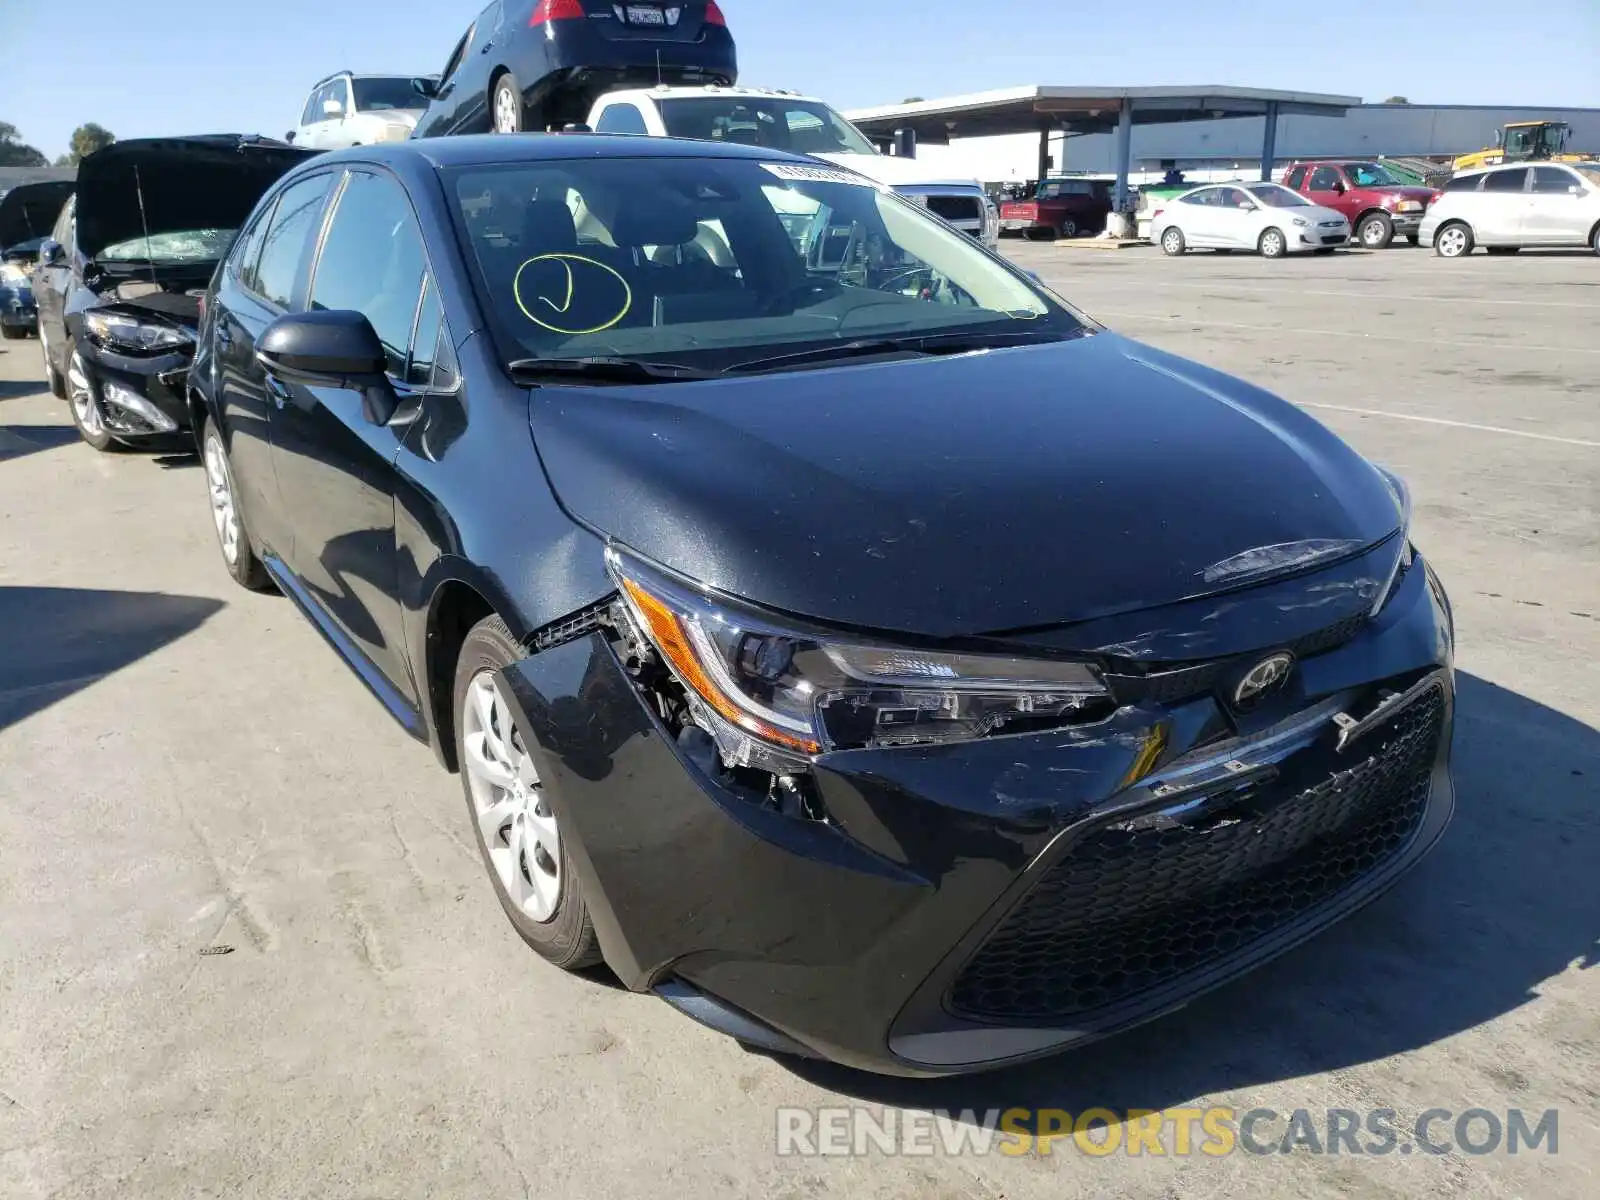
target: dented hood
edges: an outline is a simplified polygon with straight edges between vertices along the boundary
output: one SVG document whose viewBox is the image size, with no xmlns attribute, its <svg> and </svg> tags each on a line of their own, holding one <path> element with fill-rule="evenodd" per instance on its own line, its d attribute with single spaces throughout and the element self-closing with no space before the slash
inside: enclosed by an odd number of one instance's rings
<svg viewBox="0 0 1600 1200">
<path fill-rule="evenodd" d="M 6 191 L 0 199 L 0 250 L 49 236 L 64 204 L 76 186 L 72 181 L 55 180 L 21 185 Z"/>
<path fill-rule="evenodd" d="M 316 152 L 248 135 L 219 134 L 118 142 L 85 158 L 79 166 L 76 218 L 78 246 L 90 258 L 111 246 L 151 234 L 210 229 L 237 229 L 277 178 Z"/>
<path fill-rule="evenodd" d="M 857 627 L 940 636 L 991 634 L 1113 615 L 1238 588 L 1263 564 L 1288 569 L 1300 556 L 1266 548 L 1308 543 L 1351 555 L 1390 536 L 1400 523 L 1396 500 L 1375 468 L 1303 411 L 1241 381 L 1106 332 L 1074 341 L 966 355 L 647 387 L 541 388 L 530 400 L 534 437 L 554 489 L 573 517 L 693 580 L 776 609 Z"/>
</svg>

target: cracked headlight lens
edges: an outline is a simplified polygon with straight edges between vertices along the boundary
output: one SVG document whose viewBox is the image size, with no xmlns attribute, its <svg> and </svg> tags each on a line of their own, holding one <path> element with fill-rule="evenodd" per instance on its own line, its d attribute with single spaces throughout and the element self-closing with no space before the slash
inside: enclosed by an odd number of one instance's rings
<svg viewBox="0 0 1600 1200">
<path fill-rule="evenodd" d="M 177 327 L 154 321 L 147 321 L 125 313 L 115 312 L 90 311 L 84 314 L 84 326 L 93 340 L 112 349 L 137 354 L 147 354 L 191 345 L 191 338 Z"/>
<path fill-rule="evenodd" d="M 690 697 L 691 706 L 730 764 L 777 769 L 828 750 L 952 743 L 1079 722 L 1109 704 L 1109 691 L 1088 662 L 887 645 L 805 628 L 713 596 L 612 549 L 607 561 L 639 633 L 657 650 Z"/>
</svg>

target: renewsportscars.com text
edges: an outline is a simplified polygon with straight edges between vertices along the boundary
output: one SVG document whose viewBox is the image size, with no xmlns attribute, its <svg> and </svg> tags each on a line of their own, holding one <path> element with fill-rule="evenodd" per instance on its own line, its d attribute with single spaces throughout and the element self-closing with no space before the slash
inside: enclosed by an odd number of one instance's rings
<svg viewBox="0 0 1600 1200">
<path fill-rule="evenodd" d="M 819 1108 L 779 1108 L 775 1114 L 776 1153 L 781 1156 L 934 1156 L 1050 1154 L 1059 1151 L 1102 1157 L 1119 1154 L 1181 1157 L 1297 1154 L 1354 1156 L 1559 1153 L 1558 1111 L 1429 1108 L 1409 1118 L 1392 1109 L 1273 1110 L 1220 1107 L 1117 1111 L 1096 1107 L 1073 1113 L 1063 1109 L 905 1110 L 844 1106 Z"/>
</svg>

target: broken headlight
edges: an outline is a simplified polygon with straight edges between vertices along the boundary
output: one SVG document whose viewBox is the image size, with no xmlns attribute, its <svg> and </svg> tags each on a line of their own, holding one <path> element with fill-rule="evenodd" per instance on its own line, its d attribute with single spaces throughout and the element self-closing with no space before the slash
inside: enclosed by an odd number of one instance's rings
<svg viewBox="0 0 1600 1200">
<path fill-rule="evenodd" d="M 1401 546 L 1393 568 L 1384 583 L 1370 612 L 1370 616 L 1376 616 L 1386 605 L 1397 583 L 1411 564 L 1414 552 L 1410 540 L 1412 513 L 1412 502 L 1409 489 L 1399 477 L 1386 469 L 1373 464 L 1389 489 L 1395 501 L 1400 529 Z"/>
<path fill-rule="evenodd" d="M 110 311 L 91 311 L 84 314 L 84 326 L 90 337 L 95 343 L 116 351 L 133 354 L 151 354 L 186 346 L 191 343 L 191 338 L 176 327 L 157 321 L 140 319 L 125 313 Z"/>
<path fill-rule="evenodd" d="M 607 558 L 637 632 L 656 650 L 687 693 L 694 717 L 716 740 L 726 763 L 781 771 L 792 769 L 796 759 L 840 749 L 944 744 L 1081 722 L 1109 710 L 1109 692 L 1090 664 L 1075 660 L 1031 658 L 886 645 L 814 629 L 719 599 L 613 550 Z"/>
</svg>

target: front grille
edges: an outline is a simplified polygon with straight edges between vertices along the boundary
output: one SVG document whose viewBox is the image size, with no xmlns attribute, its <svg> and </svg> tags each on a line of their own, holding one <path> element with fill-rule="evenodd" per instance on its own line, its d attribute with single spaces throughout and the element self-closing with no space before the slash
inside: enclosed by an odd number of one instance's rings
<svg viewBox="0 0 1600 1200">
<path fill-rule="evenodd" d="M 1346 243 L 1348 239 L 1345 235 L 1328 235 L 1321 238 L 1324 245 L 1341 245 Z"/>
<path fill-rule="evenodd" d="M 1444 691 L 1436 686 L 1339 755 L 1326 737 L 1283 762 L 1278 780 L 1244 787 L 1194 824 L 1132 829 L 1108 823 L 1083 834 L 991 934 L 959 974 L 947 998 L 952 1011 L 984 1021 L 1057 1021 L 1126 1002 L 1249 945 L 1316 909 L 1336 904 L 1341 894 L 1407 849 L 1421 825 L 1430 793 L 1430 774 L 1445 720 Z"/>
<path fill-rule="evenodd" d="M 974 197 L 933 195 L 926 198 L 929 211 L 947 221 L 958 221 L 981 220 L 983 215 L 983 207 L 980 200 Z"/>
</svg>

